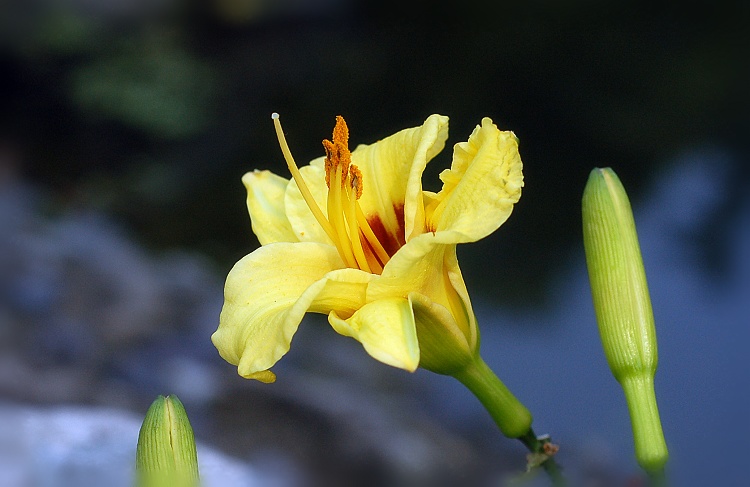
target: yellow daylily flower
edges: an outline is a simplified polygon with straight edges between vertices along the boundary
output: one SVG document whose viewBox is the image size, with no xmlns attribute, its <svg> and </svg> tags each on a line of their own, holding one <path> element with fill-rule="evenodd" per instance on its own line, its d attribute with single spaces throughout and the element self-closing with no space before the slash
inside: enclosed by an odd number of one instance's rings
<svg viewBox="0 0 750 487">
<path fill-rule="evenodd" d="M 326 155 L 299 169 L 290 154 L 278 116 L 273 114 L 274 126 L 292 177 L 291 181 L 267 171 L 253 171 L 243 175 L 252 227 L 262 246 L 239 261 L 228 274 L 219 326 L 211 339 L 223 358 L 237 367 L 241 376 L 271 383 L 276 377 L 269 369 L 287 352 L 301 320 L 307 312 L 325 313 L 336 332 L 357 339 L 372 357 L 387 364 L 412 371 L 420 366 L 443 374 L 459 370 L 478 353 L 479 331 L 456 256 L 456 244 L 477 241 L 495 231 L 509 216 L 523 186 L 522 165 L 514 133 L 500 130 L 486 117 L 466 141 L 454 146 L 452 166 L 439 175 L 444 185 L 437 194 L 422 189 L 422 174 L 428 162 L 443 149 L 448 133 L 448 117 L 430 115 L 422 126 L 406 129 L 370 145 L 359 145 L 352 153 L 348 148 L 348 129 L 342 117 L 337 117 L 332 139 L 323 142 Z"/>
</svg>

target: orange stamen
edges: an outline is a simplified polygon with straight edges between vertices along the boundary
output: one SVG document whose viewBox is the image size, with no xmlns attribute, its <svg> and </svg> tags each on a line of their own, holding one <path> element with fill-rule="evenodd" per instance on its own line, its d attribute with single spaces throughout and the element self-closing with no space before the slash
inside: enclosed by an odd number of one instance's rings
<svg viewBox="0 0 750 487">
<path fill-rule="evenodd" d="M 349 130 L 342 116 L 337 116 L 333 133 L 332 140 L 322 140 L 325 151 L 325 181 L 328 188 L 326 215 L 317 205 L 292 157 L 281 127 L 278 114 L 274 113 L 272 117 L 281 148 L 290 171 L 306 203 L 319 223 L 336 247 L 343 261 L 348 267 L 361 269 L 366 272 L 381 274 L 390 257 L 375 234 L 359 204 L 363 191 L 363 176 L 358 167 L 351 164 L 351 153 L 348 148 Z"/>
<path fill-rule="evenodd" d="M 368 272 L 372 272 L 371 267 L 366 256 L 362 243 L 356 217 L 356 189 L 351 185 L 347 185 L 347 203 L 345 209 L 346 215 L 346 219 L 349 225 L 349 234 L 351 238 L 352 246 L 354 255 L 360 268 Z"/>
<path fill-rule="evenodd" d="M 350 236 L 348 236 L 346 224 L 344 220 L 344 203 L 342 199 L 342 188 L 343 168 L 339 165 L 335 167 L 334 177 L 331 180 L 331 186 L 328 193 L 328 217 L 338 238 L 339 247 L 343 252 L 342 257 L 349 267 L 358 267 L 352 248 Z"/>
</svg>

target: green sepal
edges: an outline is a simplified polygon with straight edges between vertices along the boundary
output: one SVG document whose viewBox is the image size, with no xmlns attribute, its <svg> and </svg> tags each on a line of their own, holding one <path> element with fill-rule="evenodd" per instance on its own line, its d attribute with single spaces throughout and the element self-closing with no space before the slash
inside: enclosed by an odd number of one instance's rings
<svg viewBox="0 0 750 487">
<path fill-rule="evenodd" d="M 467 338 L 448 309 L 419 293 L 413 292 L 408 295 L 413 310 L 420 352 L 420 367 L 442 375 L 453 375 L 457 372 L 464 369 L 474 359 L 475 351 L 469 345 Z"/>
</svg>

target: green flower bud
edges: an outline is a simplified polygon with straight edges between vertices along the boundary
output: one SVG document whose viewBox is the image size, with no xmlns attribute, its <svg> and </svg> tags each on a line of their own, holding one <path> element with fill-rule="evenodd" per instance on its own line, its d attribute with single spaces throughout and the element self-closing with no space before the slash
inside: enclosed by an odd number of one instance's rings
<svg viewBox="0 0 750 487">
<path fill-rule="evenodd" d="M 152 404 L 147 412 L 140 430 L 136 454 L 136 487 L 196 487 L 199 482 L 197 455 L 194 434 L 183 405 L 175 395 L 165 397 L 160 395 Z"/>
<path fill-rule="evenodd" d="M 604 351 L 612 373 L 623 388 L 630 413 L 637 461 L 646 471 L 656 472 L 661 470 L 669 457 L 663 434 L 656 401 L 653 381 L 658 359 L 655 327 L 644 267 L 629 199 L 617 175 L 609 168 L 592 170 L 584 191 L 582 204 L 584 243 L 594 306 Z"/>
</svg>

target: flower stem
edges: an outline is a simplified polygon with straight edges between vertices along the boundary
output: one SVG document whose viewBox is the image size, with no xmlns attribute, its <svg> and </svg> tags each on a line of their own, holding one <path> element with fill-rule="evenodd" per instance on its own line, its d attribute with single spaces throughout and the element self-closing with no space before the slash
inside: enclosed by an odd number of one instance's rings
<svg viewBox="0 0 750 487">
<path fill-rule="evenodd" d="M 567 485 L 558 465 L 553 458 L 554 452 L 550 452 L 549 447 L 544 446 L 550 442 L 538 439 L 531 428 L 532 418 L 531 413 L 513 394 L 481 358 L 477 355 L 463 370 L 453 375 L 478 398 L 502 432 L 506 437 L 519 439 L 532 453 L 543 459 L 540 464 L 552 481 L 553 485 L 560 487 Z"/>
<path fill-rule="evenodd" d="M 649 480 L 648 487 L 666 487 L 669 485 L 667 481 L 666 475 L 663 468 L 658 470 L 647 472 Z"/>
<path fill-rule="evenodd" d="M 492 417 L 495 422 L 505 436 L 511 438 L 518 438 L 526 434 L 530 428 L 532 420 L 531 414 L 528 410 L 512 393 L 478 355 L 464 369 L 454 374 L 454 377 L 467 387 L 479 400 Z"/>
<path fill-rule="evenodd" d="M 660 476 L 668 457 L 668 453 L 660 420 L 654 389 L 653 375 L 625 377 L 620 381 L 625 394 L 631 418 L 637 461 L 650 476 Z M 660 485 L 657 481 L 653 485 Z"/>
</svg>

